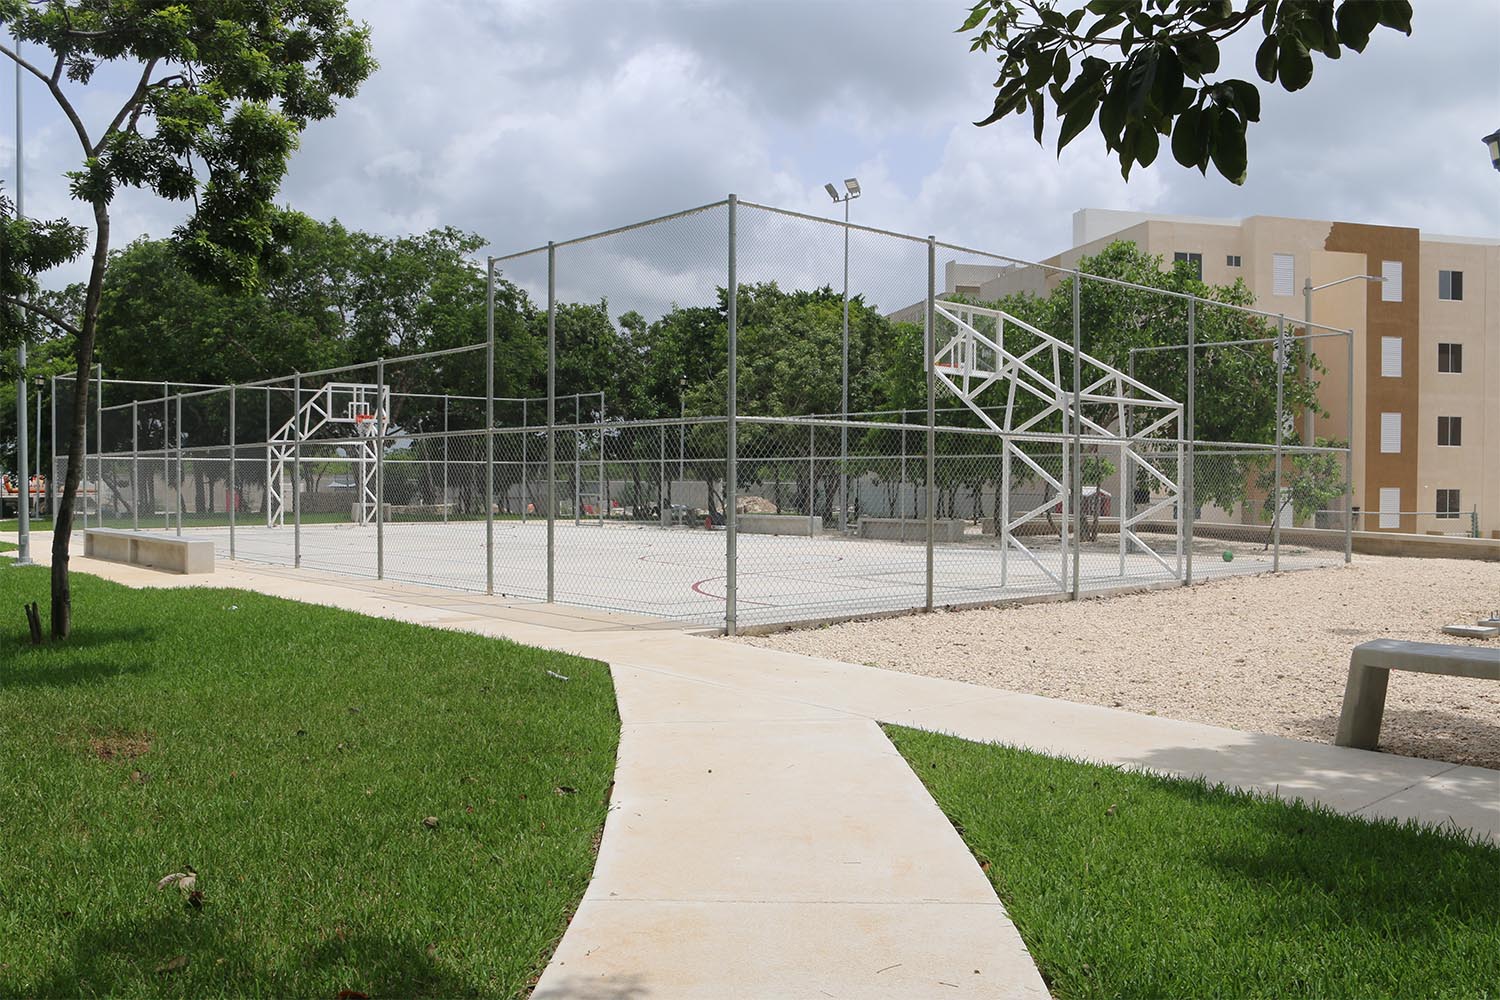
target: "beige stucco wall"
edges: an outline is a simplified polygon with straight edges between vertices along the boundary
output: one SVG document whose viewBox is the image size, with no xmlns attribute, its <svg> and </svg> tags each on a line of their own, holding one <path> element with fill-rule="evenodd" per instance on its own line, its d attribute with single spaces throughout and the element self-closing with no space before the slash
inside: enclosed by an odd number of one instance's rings
<svg viewBox="0 0 1500 1000">
<path fill-rule="evenodd" d="M 1419 357 L 1420 388 L 1418 469 L 1420 510 L 1436 510 L 1436 490 L 1459 488 L 1461 507 L 1465 512 L 1478 505 L 1482 528 L 1500 529 L 1500 245 L 1422 240 L 1420 276 L 1422 287 Z M 1464 272 L 1464 298 L 1460 301 L 1438 300 L 1438 271 L 1455 270 Z M 1462 444 L 1458 448 L 1437 446 L 1438 416 L 1462 417 Z M 1463 373 L 1438 372 L 1438 343 L 1463 344 Z M 1469 519 L 1450 520 L 1421 517 L 1419 530 L 1455 533 L 1467 529 Z"/>
</svg>

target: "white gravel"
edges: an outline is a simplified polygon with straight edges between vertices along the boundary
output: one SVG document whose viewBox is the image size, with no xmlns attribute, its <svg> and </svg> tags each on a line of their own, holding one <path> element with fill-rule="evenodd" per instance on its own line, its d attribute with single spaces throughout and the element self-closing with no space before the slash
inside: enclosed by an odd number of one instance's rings
<svg viewBox="0 0 1500 1000">
<path fill-rule="evenodd" d="M 1087 600 L 862 621 L 732 640 L 1009 690 L 1327 743 L 1334 736 L 1352 646 L 1376 638 L 1486 644 L 1440 634 L 1443 624 L 1472 623 L 1500 606 L 1500 562 L 1357 556 L 1352 566 L 1225 579 L 1185 588 Z M 1500 769 L 1500 683 L 1401 672 L 1390 680 L 1381 749 L 1413 756 Z M 1500 650 L 1500 638 L 1486 643 Z"/>
</svg>

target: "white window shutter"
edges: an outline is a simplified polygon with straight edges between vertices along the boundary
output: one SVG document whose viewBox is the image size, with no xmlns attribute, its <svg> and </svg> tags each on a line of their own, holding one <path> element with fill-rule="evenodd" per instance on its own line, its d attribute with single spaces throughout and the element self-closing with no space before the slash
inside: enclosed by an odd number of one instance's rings
<svg viewBox="0 0 1500 1000">
<path fill-rule="evenodd" d="M 1382 337 L 1381 373 L 1382 377 L 1402 378 L 1402 337 Z"/>
<path fill-rule="evenodd" d="M 1273 254 L 1273 294 L 1279 296 L 1290 296 L 1294 294 L 1294 254 Z"/>
<path fill-rule="evenodd" d="M 1402 261 L 1382 261 L 1382 276 L 1384 280 L 1382 283 L 1381 294 L 1382 301 L 1389 302 L 1402 302 Z"/>
<path fill-rule="evenodd" d="M 1399 488 L 1380 488 L 1379 493 L 1379 528 L 1384 529 L 1400 528 L 1400 496 L 1401 492 Z"/>
<path fill-rule="evenodd" d="M 1387 454 L 1396 454 L 1401 452 L 1401 443 L 1402 417 L 1401 413 L 1381 413 L 1381 433 L 1380 452 Z"/>
</svg>

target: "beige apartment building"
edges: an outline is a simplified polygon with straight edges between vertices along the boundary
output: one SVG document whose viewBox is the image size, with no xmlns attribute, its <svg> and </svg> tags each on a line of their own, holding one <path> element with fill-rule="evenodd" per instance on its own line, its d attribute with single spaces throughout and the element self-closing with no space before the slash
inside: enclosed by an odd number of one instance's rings
<svg viewBox="0 0 1500 1000">
<path fill-rule="evenodd" d="M 1314 349 L 1327 370 L 1319 394 L 1328 416 L 1315 419 L 1315 436 L 1353 441 L 1354 504 L 1362 513 L 1356 527 L 1369 530 L 1465 534 L 1477 509 L 1480 532 L 1500 538 L 1500 239 L 1432 235 L 1410 228 L 1262 216 L 1233 220 L 1085 209 L 1074 214 L 1072 248 L 1042 262 L 1066 268 L 1120 239 L 1132 242 L 1170 267 L 1176 259 L 1198 265 L 1206 282 L 1229 285 L 1239 278 L 1254 292 L 1257 306 L 1299 325 L 1304 311 L 1304 284 L 1321 285 L 1352 275 L 1377 275 L 1384 281 L 1350 281 L 1312 293 L 1312 321 L 1354 331 L 1354 429 L 1350 436 L 1346 414 L 1350 381 L 1346 343 L 1339 338 L 1316 339 Z M 1042 269 L 953 263 L 945 266 L 946 291 L 991 300 L 1016 291 L 1044 291 Z"/>
</svg>

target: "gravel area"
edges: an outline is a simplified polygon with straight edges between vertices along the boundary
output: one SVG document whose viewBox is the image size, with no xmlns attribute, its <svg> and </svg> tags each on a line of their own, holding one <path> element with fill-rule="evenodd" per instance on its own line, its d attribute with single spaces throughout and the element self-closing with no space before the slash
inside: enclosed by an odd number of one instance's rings
<svg viewBox="0 0 1500 1000">
<path fill-rule="evenodd" d="M 1485 640 L 1462 640 L 1439 633 L 1443 624 L 1472 623 L 1500 606 L 1500 562 L 1359 556 L 1351 566 L 1225 579 L 1185 588 L 1087 600 L 879 619 L 732 640 L 1015 691 L 1327 743 L 1334 735 L 1352 646 L 1374 638 L 1485 644 Z M 1393 753 L 1500 769 L 1500 683 L 1402 672 L 1392 676 L 1380 747 Z"/>
</svg>

